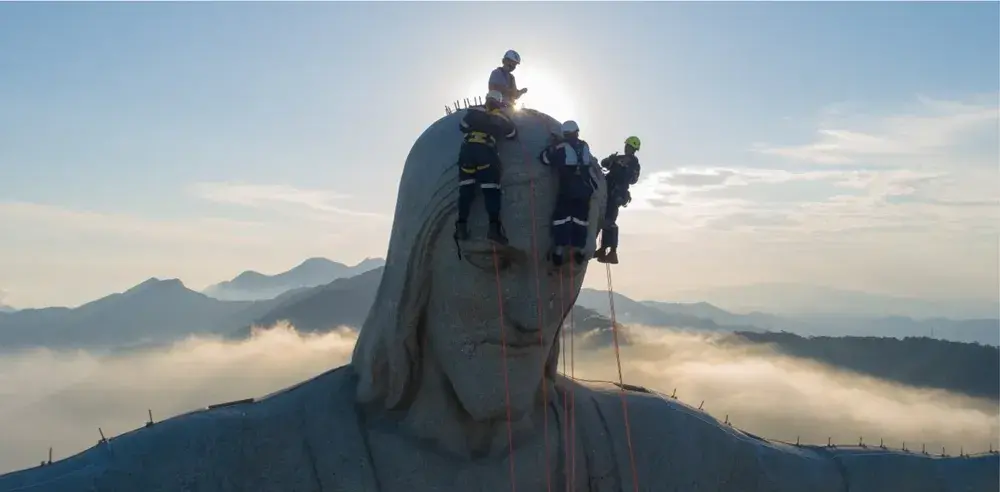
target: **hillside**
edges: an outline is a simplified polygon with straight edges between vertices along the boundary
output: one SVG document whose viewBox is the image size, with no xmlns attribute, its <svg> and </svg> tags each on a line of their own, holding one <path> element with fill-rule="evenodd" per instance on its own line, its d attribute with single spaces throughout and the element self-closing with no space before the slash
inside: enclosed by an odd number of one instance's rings
<svg viewBox="0 0 1000 492">
<path fill-rule="evenodd" d="M 162 280 L 151 278 L 121 293 L 115 293 L 75 308 L 58 307 L 38 309 L 27 309 L 0 316 L 0 348 L 9 349 L 43 346 L 49 348 L 85 348 L 106 349 L 137 344 L 170 342 L 191 334 L 225 332 L 247 323 L 273 307 L 271 302 L 242 302 L 220 301 L 186 288 L 181 281 L 174 279 Z"/>
<path fill-rule="evenodd" d="M 1000 401 L 1000 349 L 988 346 L 922 338 L 838 337 L 802 337 L 789 333 L 755 333 L 741 332 L 733 335 L 729 342 L 745 342 L 770 345 L 783 354 L 810 359 L 852 371 L 913 386 L 942 389 Z"/>
<path fill-rule="evenodd" d="M 220 300 L 259 300 L 270 299 L 294 289 L 313 287 L 327 284 L 337 279 L 352 277 L 383 266 L 385 262 L 380 258 L 367 258 L 354 266 L 350 266 L 324 258 L 309 258 L 290 270 L 273 275 L 267 275 L 251 270 L 242 273 L 230 280 L 211 285 L 202 292 L 207 295 Z"/>
<path fill-rule="evenodd" d="M 915 319 L 902 316 L 871 317 L 838 315 L 779 315 L 757 312 L 742 314 L 733 313 L 706 302 L 683 303 L 656 301 L 636 301 L 616 292 L 615 297 L 616 320 L 627 325 L 632 324 L 689 329 L 700 331 L 726 332 L 741 331 L 752 332 L 783 331 L 810 336 L 876 336 L 900 338 L 911 337 L 927 337 L 950 341 L 1000 346 L 1000 319 L 966 319 L 958 320 L 942 318 Z M 596 311 L 605 316 L 611 316 L 607 292 L 587 288 L 581 291 L 578 303 Z"/>
<path fill-rule="evenodd" d="M 280 321 L 286 321 L 295 326 L 296 330 L 304 333 L 329 331 L 339 326 L 345 326 L 356 329 L 361 327 L 375 298 L 384 266 L 350 278 L 338 279 L 326 285 L 300 291 L 289 299 L 253 321 L 252 326 L 269 327 Z M 574 325 L 577 333 L 591 335 L 587 342 L 599 345 L 610 343 L 610 320 L 587 308 L 576 306 L 574 310 Z M 238 338 L 249 336 L 252 330 L 250 324 L 231 334 Z"/>
</svg>

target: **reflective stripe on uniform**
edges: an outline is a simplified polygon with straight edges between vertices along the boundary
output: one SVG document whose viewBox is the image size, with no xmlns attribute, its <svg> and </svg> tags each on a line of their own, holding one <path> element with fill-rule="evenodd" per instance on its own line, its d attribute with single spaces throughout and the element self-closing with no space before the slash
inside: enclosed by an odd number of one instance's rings
<svg viewBox="0 0 1000 492">
<path fill-rule="evenodd" d="M 583 226 L 587 226 L 589 225 L 589 221 L 577 219 L 578 218 L 572 218 L 572 221 L 576 224 Z"/>
<path fill-rule="evenodd" d="M 500 186 L 501 187 L 499 183 L 485 183 L 481 184 L 481 189 L 500 189 Z"/>
<path fill-rule="evenodd" d="M 490 163 L 484 165 L 480 165 L 473 167 L 467 167 L 461 166 L 460 169 L 463 172 L 469 174 L 474 174 L 475 172 L 485 170 L 491 167 Z"/>
<path fill-rule="evenodd" d="M 568 223 L 572 220 L 572 217 L 568 216 L 562 219 L 554 220 L 553 221 L 551 225 L 556 226 Z"/>
<path fill-rule="evenodd" d="M 466 180 L 462 180 L 459 182 L 459 186 L 463 186 L 475 184 L 475 180 L 473 179 L 464 179 Z"/>
<path fill-rule="evenodd" d="M 477 143 L 484 144 L 492 146 L 495 145 L 495 140 L 493 136 L 484 132 L 472 131 L 467 134 L 465 140 L 468 143 Z"/>
</svg>

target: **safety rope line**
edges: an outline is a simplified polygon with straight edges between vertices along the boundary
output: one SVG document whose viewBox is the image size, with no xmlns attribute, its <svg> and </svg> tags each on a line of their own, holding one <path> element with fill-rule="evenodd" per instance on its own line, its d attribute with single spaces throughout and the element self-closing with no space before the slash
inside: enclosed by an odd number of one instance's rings
<svg viewBox="0 0 1000 492">
<path fill-rule="evenodd" d="M 570 473 L 570 486 L 571 490 L 575 490 L 575 485 L 576 449 L 575 445 L 576 441 L 575 398 L 575 389 L 571 385 L 570 398 L 570 410 L 569 419 L 571 427 L 570 436 L 570 448 L 571 452 Z M 575 381 L 575 319 L 573 307 L 572 305 L 569 310 L 570 326 L 570 378 Z M 569 288 L 575 290 L 575 275 L 574 271 L 575 255 L 574 251 L 569 257 L 570 284 Z"/>
<path fill-rule="evenodd" d="M 623 379 L 616 318 L 613 295 L 614 292 L 610 264 L 605 264 L 606 269 L 607 286 L 609 301 L 615 354 L 619 378 L 620 393 L 624 417 L 624 421 L 630 461 L 631 469 L 633 477 L 633 488 L 635 492 L 639 490 L 637 470 L 631 436 L 628 406 Z"/>
<path fill-rule="evenodd" d="M 502 366 L 505 390 L 505 395 L 507 427 L 509 450 L 509 466 L 512 492 L 516 492 L 516 480 L 512 431 L 511 412 L 509 380 L 507 364 L 507 355 L 506 330 L 504 318 L 502 289 L 501 287 L 498 256 L 496 250 L 496 246 L 492 245 L 493 260 L 494 264 L 496 277 L 497 295 L 500 321 L 501 333 Z"/>
<path fill-rule="evenodd" d="M 562 396 L 563 424 L 563 469 L 565 476 L 564 482 L 566 487 L 566 491 L 570 492 L 570 476 L 569 472 L 570 454 L 570 423 L 568 418 L 569 412 L 569 398 L 565 388 Z M 567 366 L 567 362 L 569 358 L 566 341 L 565 318 L 566 311 L 564 293 L 564 277 L 561 266 L 559 272 L 560 322 L 560 330 L 561 340 L 560 349 L 562 360 L 562 372 L 564 377 L 568 377 Z M 570 384 L 569 390 L 573 390 Z"/>
<path fill-rule="evenodd" d="M 529 170 L 530 203 L 532 224 L 532 258 L 535 277 L 536 295 L 536 312 L 538 324 L 539 340 L 539 346 L 544 348 L 546 345 L 544 335 L 544 325 L 539 273 L 538 268 L 537 226 L 535 200 L 535 189 L 534 176 Z M 548 397 L 546 376 L 545 372 L 548 358 L 548 354 L 541 349 L 541 363 L 542 376 L 541 380 L 543 401 L 543 435 L 545 454 L 546 484 L 547 491 L 551 492 L 551 477 L 548 435 Z M 522 159 L 526 168 L 530 169 L 528 152 L 523 140 L 519 140 L 522 153 Z"/>
</svg>

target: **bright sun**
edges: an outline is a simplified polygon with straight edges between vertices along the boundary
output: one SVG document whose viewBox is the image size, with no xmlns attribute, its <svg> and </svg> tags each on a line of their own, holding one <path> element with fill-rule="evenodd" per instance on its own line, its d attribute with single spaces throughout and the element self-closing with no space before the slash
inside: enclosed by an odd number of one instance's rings
<svg viewBox="0 0 1000 492">
<path fill-rule="evenodd" d="M 516 107 L 519 109 L 524 107 L 534 109 L 547 114 L 560 121 L 579 118 L 571 94 L 567 93 L 563 86 L 558 79 L 541 69 L 521 65 L 515 71 L 516 81 L 519 88 L 528 88 L 528 92 L 519 99 Z M 468 93 L 475 96 L 484 97 L 489 73 L 487 73 L 470 88 Z"/>
</svg>

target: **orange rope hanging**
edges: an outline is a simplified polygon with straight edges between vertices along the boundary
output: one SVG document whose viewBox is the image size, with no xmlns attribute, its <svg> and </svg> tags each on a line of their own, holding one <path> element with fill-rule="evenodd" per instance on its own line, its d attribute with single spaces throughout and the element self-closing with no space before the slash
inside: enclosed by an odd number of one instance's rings
<svg viewBox="0 0 1000 492">
<path fill-rule="evenodd" d="M 492 249 L 496 278 L 497 294 L 501 331 L 502 366 L 504 381 L 507 424 L 507 429 L 509 448 L 509 453 L 511 488 L 512 492 L 516 490 L 516 481 L 513 444 L 511 414 L 509 380 L 507 365 L 507 361 L 506 330 L 504 318 L 502 289 L 500 280 L 499 263 L 495 244 Z"/>
<path fill-rule="evenodd" d="M 613 292 L 614 294 L 610 264 L 606 264 L 606 273 L 613 337 L 615 353 L 619 379 L 620 393 L 622 405 L 631 469 L 633 477 L 633 488 L 635 492 L 639 491 L 638 477 L 631 436 L 628 406 L 624 386 L 618 337 L 618 332 L 614 305 Z"/>
<path fill-rule="evenodd" d="M 541 302 L 540 278 L 538 268 L 537 230 L 534 176 L 529 172 L 530 202 L 532 225 L 532 258 L 535 277 L 536 295 L 536 305 L 540 348 L 545 346 L 543 312 Z M 547 491 L 551 492 L 551 475 L 549 457 L 548 428 L 548 403 L 547 384 L 545 371 L 548 355 L 543 349 L 541 353 L 542 363 L 542 376 L 541 381 L 544 406 L 543 411 L 543 432 L 545 452 L 546 485 Z M 523 164 L 529 169 L 529 155 L 523 141 L 519 141 L 521 147 Z"/>
<path fill-rule="evenodd" d="M 576 455 L 575 442 L 576 432 L 575 409 L 575 390 L 571 385 L 570 398 L 570 410 L 569 419 L 571 428 L 570 433 L 570 450 L 571 454 L 570 469 L 570 485 L 571 490 L 575 490 L 575 477 Z M 575 318 L 573 309 L 575 302 L 569 309 L 570 327 L 570 378 L 575 382 Z M 574 262 L 573 255 L 569 255 L 570 287 L 570 292 L 574 291 L 576 287 L 575 283 Z"/>
</svg>

